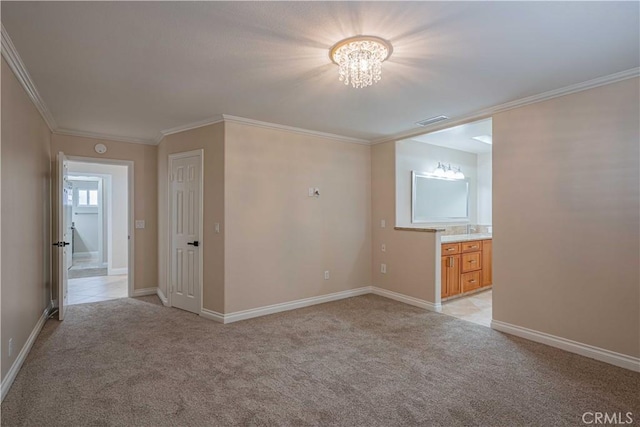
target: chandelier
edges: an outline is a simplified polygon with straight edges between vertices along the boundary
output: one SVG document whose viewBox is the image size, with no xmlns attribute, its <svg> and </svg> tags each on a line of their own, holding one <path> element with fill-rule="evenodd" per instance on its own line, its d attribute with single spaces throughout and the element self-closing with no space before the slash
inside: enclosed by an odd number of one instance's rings
<svg viewBox="0 0 640 427">
<path fill-rule="evenodd" d="M 344 82 L 345 86 L 350 84 L 355 88 L 360 88 L 369 86 L 381 80 L 382 69 L 381 64 L 392 54 L 392 47 L 390 43 L 385 40 L 378 37 L 370 36 L 357 36 L 342 40 L 333 46 L 330 50 L 330 59 L 339 66 L 339 80 Z"/>
</svg>

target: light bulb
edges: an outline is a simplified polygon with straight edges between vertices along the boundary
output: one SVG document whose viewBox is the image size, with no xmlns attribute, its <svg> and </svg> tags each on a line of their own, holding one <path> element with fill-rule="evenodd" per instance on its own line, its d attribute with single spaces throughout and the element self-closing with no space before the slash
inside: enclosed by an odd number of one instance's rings
<svg viewBox="0 0 640 427">
<path fill-rule="evenodd" d="M 445 177 L 448 178 L 452 179 L 455 178 L 455 173 L 453 169 L 452 169 L 450 165 L 449 165 L 445 172 Z"/>
<path fill-rule="evenodd" d="M 444 177 L 445 175 L 445 170 L 439 161 L 438 165 L 433 174 L 438 177 Z"/>
<path fill-rule="evenodd" d="M 457 179 L 464 179 L 465 177 L 465 175 L 461 172 L 461 168 L 459 166 L 456 172 L 455 170 L 455 173 L 454 178 Z"/>
</svg>

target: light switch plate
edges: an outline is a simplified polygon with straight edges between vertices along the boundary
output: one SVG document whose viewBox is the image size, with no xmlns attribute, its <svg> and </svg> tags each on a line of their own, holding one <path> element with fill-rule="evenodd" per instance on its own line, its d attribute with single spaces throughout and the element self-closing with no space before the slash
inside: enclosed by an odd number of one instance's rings
<svg viewBox="0 0 640 427">
<path fill-rule="evenodd" d="M 386 252 L 386 245 L 383 243 L 381 246 L 381 250 L 382 252 Z"/>
<path fill-rule="evenodd" d="M 135 223 L 135 228 L 138 229 L 144 229 L 145 227 L 145 220 L 136 220 Z"/>
<path fill-rule="evenodd" d="M 386 222 L 383 218 L 381 221 L 381 228 L 385 228 L 386 226 Z"/>
<path fill-rule="evenodd" d="M 215 232 L 216 233 L 220 233 L 220 223 L 216 223 L 214 224 Z"/>
</svg>

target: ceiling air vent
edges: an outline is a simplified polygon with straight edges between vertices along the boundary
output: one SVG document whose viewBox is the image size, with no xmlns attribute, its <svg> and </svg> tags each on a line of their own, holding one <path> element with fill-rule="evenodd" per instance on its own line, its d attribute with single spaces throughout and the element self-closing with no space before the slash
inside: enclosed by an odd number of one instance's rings
<svg viewBox="0 0 640 427">
<path fill-rule="evenodd" d="M 420 121 L 416 122 L 417 125 L 422 126 L 428 126 L 435 123 L 449 119 L 449 117 L 442 115 L 433 117 Z"/>
</svg>

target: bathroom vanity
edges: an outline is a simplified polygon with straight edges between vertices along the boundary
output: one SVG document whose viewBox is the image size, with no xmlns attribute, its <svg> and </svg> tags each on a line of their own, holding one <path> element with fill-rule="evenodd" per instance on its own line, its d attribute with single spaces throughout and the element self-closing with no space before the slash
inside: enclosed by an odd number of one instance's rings
<svg viewBox="0 0 640 427">
<path fill-rule="evenodd" d="M 441 255 L 441 298 L 446 299 L 460 296 L 477 291 L 492 285 L 492 240 L 490 234 L 466 234 L 464 235 L 456 235 L 442 236 Z"/>
</svg>

